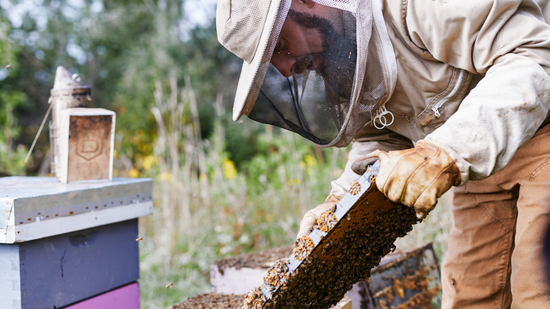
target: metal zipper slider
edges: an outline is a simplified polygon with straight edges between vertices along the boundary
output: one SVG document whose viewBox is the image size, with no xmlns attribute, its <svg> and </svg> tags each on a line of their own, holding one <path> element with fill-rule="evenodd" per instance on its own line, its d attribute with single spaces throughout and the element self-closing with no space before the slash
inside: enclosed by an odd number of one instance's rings
<svg viewBox="0 0 550 309">
<path fill-rule="evenodd" d="M 433 106 L 431 109 L 433 112 L 435 117 L 438 118 L 441 116 L 439 111 L 440 107 L 456 94 L 462 83 L 462 82 L 464 75 L 464 70 L 460 70 L 459 75 L 452 91 Z"/>
</svg>

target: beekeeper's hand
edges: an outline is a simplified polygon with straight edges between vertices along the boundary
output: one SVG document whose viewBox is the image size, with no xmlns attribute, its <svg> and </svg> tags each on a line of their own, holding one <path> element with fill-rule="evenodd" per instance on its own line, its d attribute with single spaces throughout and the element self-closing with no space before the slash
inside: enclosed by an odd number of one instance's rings
<svg viewBox="0 0 550 309">
<path fill-rule="evenodd" d="M 323 213 L 331 209 L 338 203 L 342 196 L 337 196 L 332 194 L 327 197 L 325 202 L 310 210 L 305 214 L 300 224 L 300 229 L 297 235 L 296 239 L 298 239 L 305 235 L 309 235 L 312 231 L 314 226 L 317 222 L 317 221 Z"/>
<path fill-rule="evenodd" d="M 354 172 L 362 174 L 362 162 L 377 157 L 381 162 L 380 170 L 376 178 L 377 188 L 387 196 L 390 200 L 414 207 L 417 213 L 425 215 L 435 207 L 438 198 L 452 187 L 460 184 L 460 172 L 455 162 L 444 150 L 430 143 L 421 141 L 416 144 L 415 148 L 397 151 L 385 152 L 377 150 L 357 160 L 352 166 Z"/>
</svg>

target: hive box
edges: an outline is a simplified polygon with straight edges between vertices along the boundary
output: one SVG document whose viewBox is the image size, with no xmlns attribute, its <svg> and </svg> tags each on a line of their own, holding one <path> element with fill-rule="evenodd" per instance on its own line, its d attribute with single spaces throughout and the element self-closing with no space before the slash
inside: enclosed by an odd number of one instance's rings
<svg viewBox="0 0 550 309">
<path fill-rule="evenodd" d="M 346 295 L 351 301 L 350 308 L 357 309 L 391 308 L 400 305 L 415 307 L 412 304 L 433 300 L 437 302 L 441 285 L 438 263 L 431 244 L 426 246 L 412 250 L 390 254 L 382 259 L 378 267 L 371 270 L 371 276 L 369 280 L 357 283 Z M 250 254 L 246 254 L 217 261 L 211 267 L 211 284 L 213 293 L 240 294 L 245 294 L 262 284 L 264 276 L 276 260 L 288 257 L 292 251 L 292 246 L 269 249 Z"/>
<path fill-rule="evenodd" d="M 114 142 L 115 122 L 116 115 L 113 111 L 97 108 L 71 108 L 62 110 L 59 113 L 57 135 L 58 150 L 55 169 L 57 178 L 64 183 L 72 182 L 82 180 L 112 180 L 112 173 Z"/>
<path fill-rule="evenodd" d="M 0 291 L 0 308 L 59 308 L 127 284 L 135 282 L 139 277 L 139 261 L 138 244 L 135 240 L 138 234 L 137 219 L 131 220 L 32 241 L 15 244 L 0 244 Z"/>
<path fill-rule="evenodd" d="M 64 309 L 99 309 L 97 308 L 106 309 L 140 309 L 140 303 L 139 284 L 136 282 L 131 284 L 97 296 L 67 307 Z"/>
<path fill-rule="evenodd" d="M 99 181 L 64 184 L 52 177 L 0 177 L 0 275 L 0 308 L 20 309 L 27 308 L 59 308 L 79 303 L 136 282 L 139 276 L 139 263 L 137 218 L 152 213 L 152 183 L 150 179 L 115 179 L 111 182 Z M 117 295 L 130 295 L 125 293 Z"/>
<path fill-rule="evenodd" d="M 167 309 L 169 309 L 214 308 L 234 309 L 241 308 L 245 295 L 225 294 L 206 293 L 204 294 L 200 294 L 190 298 L 183 302 L 172 306 Z M 329 309 L 352 309 L 351 300 L 345 297 Z M 101 308 L 109 309 L 112 307 L 102 307 Z M 70 307 L 70 309 L 82 309 L 80 308 L 74 308 Z M 85 309 L 89 308 L 81 308 Z"/>
</svg>

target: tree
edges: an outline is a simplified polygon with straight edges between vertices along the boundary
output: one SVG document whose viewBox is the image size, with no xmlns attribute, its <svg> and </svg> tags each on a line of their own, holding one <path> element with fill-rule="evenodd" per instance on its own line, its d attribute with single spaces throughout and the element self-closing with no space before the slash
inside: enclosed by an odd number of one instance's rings
<svg viewBox="0 0 550 309">
<path fill-rule="evenodd" d="M 227 103 L 231 102 L 241 62 L 224 49 L 217 41 L 213 18 L 207 27 L 196 27 L 187 34 L 181 25 L 185 20 L 183 0 L 146 0 L 142 2 L 123 0 L 87 0 L 79 1 L 57 0 L 46 0 L 39 4 L 32 3 L 32 7 L 21 18 L 20 24 L 12 27 L 7 32 L 17 49 L 13 54 L 18 65 L 3 82 L 2 86 L 25 94 L 24 103 L 14 112 L 24 129 L 17 142 L 29 145 L 48 106 L 47 102 L 57 66 L 64 66 L 74 73 L 79 73 L 83 81 L 92 88 L 92 106 L 112 109 L 117 112 L 117 132 L 120 149 L 134 160 L 137 154 L 151 152 L 150 147 L 137 147 L 140 143 L 150 145 L 156 134 L 156 126 L 150 112 L 155 84 L 158 80 L 166 88 L 170 77 L 175 76 L 179 84 L 184 85 L 184 76 L 189 76 L 197 95 L 205 103 L 199 106 L 202 136 L 208 136 L 212 131 L 213 110 L 212 104 L 221 88 Z M 34 172 L 48 147 L 47 134 L 42 134 L 37 147 Z M 13 1 L 3 3 L 4 9 L 0 10 L 0 16 L 6 21 L 7 10 L 22 4 Z M 141 142 L 136 144 L 130 142 L 136 131 L 140 133 Z"/>
</svg>

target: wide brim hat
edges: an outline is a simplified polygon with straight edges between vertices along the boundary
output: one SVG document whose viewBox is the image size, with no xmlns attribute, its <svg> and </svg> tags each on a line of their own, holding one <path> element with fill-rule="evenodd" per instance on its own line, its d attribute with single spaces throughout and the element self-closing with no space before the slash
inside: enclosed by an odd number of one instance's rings
<svg viewBox="0 0 550 309">
<path fill-rule="evenodd" d="M 291 0 L 273 0 L 269 1 L 245 0 L 218 0 L 216 21 L 218 40 L 223 46 L 243 60 L 242 70 L 238 83 L 233 109 L 233 120 L 237 120 L 243 115 L 248 115 L 253 107 L 266 73 L 274 46 L 290 7 Z"/>
<path fill-rule="evenodd" d="M 312 0 L 315 4 L 336 10 L 330 19 L 308 12 L 300 16 L 293 12 L 293 21 L 303 28 L 315 28 L 321 37 L 322 49 L 306 48 L 291 57 L 293 61 L 310 60 L 308 52 L 320 58 L 319 62 L 309 62 L 307 68 L 295 71 L 288 77 L 269 67 L 273 51 L 293 0 L 219 0 L 217 11 L 217 29 L 219 42 L 244 61 L 238 84 L 233 110 L 233 119 L 238 120 L 243 114 L 255 121 L 279 127 L 296 133 L 323 147 L 346 147 L 367 123 L 380 123 L 376 127 L 382 129 L 391 125 L 393 121 L 385 116 L 392 113 L 382 108 L 391 96 L 396 84 L 397 71 L 395 57 L 384 21 L 381 0 Z M 302 31 L 302 41 L 307 47 L 310 41 Z M 331 21 L 340 22 L 338 30 Z M 307 26 L 303 18 L 309 18 L 310 22 Z M 315 43 L 320 40 L 310 40 Z"/>
</svg>

